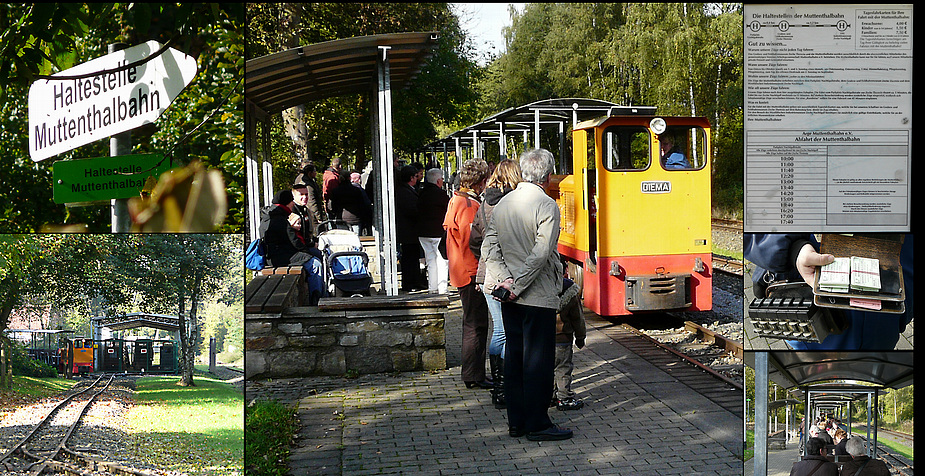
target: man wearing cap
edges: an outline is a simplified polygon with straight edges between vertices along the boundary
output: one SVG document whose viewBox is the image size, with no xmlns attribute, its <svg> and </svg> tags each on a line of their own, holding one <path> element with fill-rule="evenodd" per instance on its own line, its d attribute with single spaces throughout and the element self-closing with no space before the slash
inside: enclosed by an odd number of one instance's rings
<svg viewBox="0 0 925 476">
<path fill-rule="evenodd" d="M 260 227 L 265 229 L 264 239 L 267 256 L 272 266 L 278 266 L 301 265 L 310 260 L 312 255 L 308 253 L 306 246 L 297 246 L 300 242 L 295 231 L 291 226 L 290 217 L 294 203 L 292 190 L 282 190 L 275 195 L 273 199 L 274 206 L 269 210 L 263 219 L 266 223 Z"/>
<path fill-rule="evenodd" d="M 296 178 L 292 187 L 295 203 L 295 212 L 299 214 L 303 219 L 303 223 L 309 223 L 311 227 L 306 230 L 316 237 L 318 232 L 318 225 L 326 219 L 321 190 L 316 180 L 317 173 L 314 165 L 310 163 L 303 167 L 300 173 Z"/>
</svg>

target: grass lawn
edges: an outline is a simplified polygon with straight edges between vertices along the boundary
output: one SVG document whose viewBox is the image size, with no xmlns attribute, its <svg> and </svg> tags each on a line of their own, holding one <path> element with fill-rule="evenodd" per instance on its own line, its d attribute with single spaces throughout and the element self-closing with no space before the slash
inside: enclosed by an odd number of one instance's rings
<svg viewBox="0 0 925 476">
<path fill-rule="evenodd" d="M 717 247 L 713 247 L 712 253 L 727 257 L 733 258 L 740 261 L 744 259 L 743 251 L 737 251 L 729 250 Z"/>
<path fill-rule="evenodd" d="M 62 378 L 45 378 L 29 377 L 13 376 L 11 391 L 20 395 L 38 398 L 42 398 L 55 395 L 64 391 L 72 387 L 77 383 L 76 380 L 70 380 Z"/>
<path fill-rule="evenodd" d="M 895 453 L 899 454 L 910 460 L 913 460 L 913 448 L 885 439 L 880 435 L 877 440 L 878 444 L 888 447 Z M 867 433 L 866 428 L 860 428 L 852 426 L 852 432 L 859 435 L 866 437 Z"/>
<path fill-rule="evenodd" d="M 139 458 L 153 463 L 165 470 L 181 471 L 193 475 L 243 475 L 244 440 L 243 419 L 243 395 L 232 387 L 218 380 L 198 375 L 194 379 L 195 387 L 178 387 L 178 376 L 145 377 L 136 382 L 135 405 L 126 417 L 132 433 L 131 448 Z"/>
<path fill-rule="evenodd" d="M 743 461 L 747 461 L 754 456 L 754 431 L 750 430 L 746 430 L 746 446 L 743 457 Z"/>
<path fill-rule="evenodd" d="M 246 457 L 248 464 L 246 475 L 281 476 L 288 472 L 288 459 L 290 451 L 290 443 L 294 434 L 298 429 L 298 423 L 293 410 L 276 401 L 255 401 L 246 408 L 246 428 L 247 440 Z"/>
<path fill-rule="evenodd" d="M 42 378 L 13 376 L 11 390 L 0 390 L 0 419 L 2 419 L 5 413 L 13 411 L 18 407 L 36 402 L 44 398 L 57 395 L 65 391 L 75 385 L 76 381 L 59 378 Z"/>
</svg>

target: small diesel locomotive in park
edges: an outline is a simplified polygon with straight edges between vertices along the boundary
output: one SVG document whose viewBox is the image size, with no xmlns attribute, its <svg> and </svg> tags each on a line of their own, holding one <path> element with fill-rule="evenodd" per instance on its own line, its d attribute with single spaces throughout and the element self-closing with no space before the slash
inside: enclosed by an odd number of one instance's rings
<svg viewBox="0 0 925 476">
<path fill-rule="evenodd" d="M 706 311 L 712 308 L 711 195 L 711 142 L 709 121 L 701 117 L 664 117 L 655 115 L 655 107 L 614 108 L 608 116 L 578 123 L 572 130 L 572 174 L 552 176 L 549 194 L 558 202 L 561 214 L 559 253 L 566 259 L 569 276 L 582 284 L 585 306 L 601 316 L 618 316 L 660 310 Z"/>
</svg>

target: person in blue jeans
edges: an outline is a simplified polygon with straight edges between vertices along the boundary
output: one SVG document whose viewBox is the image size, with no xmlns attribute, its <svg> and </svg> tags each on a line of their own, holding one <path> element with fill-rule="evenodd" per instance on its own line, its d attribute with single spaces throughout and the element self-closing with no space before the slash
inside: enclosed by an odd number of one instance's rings
<svg viewBox="0 0 925 476">
<path fill-rule="evenodd" d="M 497 165 L 486 183 L 483 201 L 472 223 L 469 245 L 473 253 L 479 260 L 476 282 L 480 287 L 485 297 L 493 324 L 491 337 L 488 349 L 490 367 L 494 386 L 491 391 L 492 401 L 496 408 L 504 408 L 506 404 L 504 393 L 504 357 L 506 337 L 504 329 L 500 302 L 492 297 L 493 284 L 497 281 L 488 270 L 480 250 L 485 231 L 491 218 L 493 209 L 503 197 L 513 190 L 522 179 L 522 173 L 519 163 L 510 159 L 504 159 Z"/>
<path fill-rule="evenodd" d="M 845 310 L 844 314 L 850 324 L 842 334 L 831 334 L 819 343 L 796 341 L 785 341 L 794 350 L 893 350 L 905 328 L 913 319 L 913 234 L 905 234 L 901 249 L 900 260 L 905 288 L 905 312 L 901 314 L 859 310 Z M 753 276 L 756 297 L 763 297 L 767 282 L 774 280 L 802 280 L 812 286 L 816 267 L 831 263 L 835 258 L 831 255 L 818 253 L 819 243 L 811 233 L 789 234 L 744 234 L 744 257 L 756 265 Z"/>
<path fill-rule="evenodd" d="M 556 314 L 559 304 L 558 294 L 562 286 L 563 267 L 557 249 L 560 220 L 560 211 L 557 204 L 546 192 L 555 164 L 553 155 L 545 149 L 532 149 L 519 156 L 524 181 L 499 201 L 492 213 L 481 249 L 486 264 L 499 281 L 495 286 L 501 305 L 506 339 L 504 361 L 505 396 L 509 435 L 516 438 L 523 436 L 532 441 L 552 441 L 573 438 L 573 431 L 554 425 L 548 415 L 548 406 L 552 396 L 555 355 Z"/>
</svg>

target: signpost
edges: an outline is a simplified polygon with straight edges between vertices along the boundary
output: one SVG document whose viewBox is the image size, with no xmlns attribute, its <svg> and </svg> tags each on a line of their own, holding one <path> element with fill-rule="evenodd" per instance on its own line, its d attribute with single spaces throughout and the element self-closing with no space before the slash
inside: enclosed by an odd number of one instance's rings
<svg viewBox="0 0 925 476">
<path fill-rule="evenodd" d="M 170 169 L 169 163 L 165 161 L 162 154 L 139 154 L 122 156 L 60 161 L 56 162 L 53 168 L 53 191 L 55 203 L 86 204 L 114 199 L 125 199 L 138 196 L 148 177 L 152 176 L 156 179 L 164 172 Z"/>
<path fill-rule="evenodd" d="M 64 79 L 42 79 L 33 83 L 29 92 L 29 147 L 31 159 L 37 162 L 78 147 L 155 121 L 197 74 L 197 60 L 171 47 L 149 61 L 131 67 L 127 65 L 149 58 L 164 46 L 154 40 L 142 44 L 108 54 L 53 75 Z"/>
</svg>

